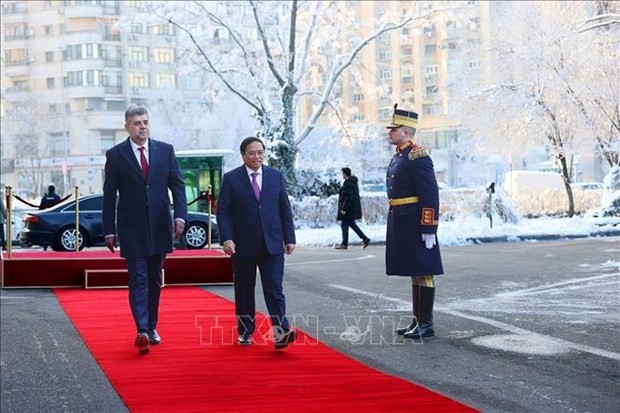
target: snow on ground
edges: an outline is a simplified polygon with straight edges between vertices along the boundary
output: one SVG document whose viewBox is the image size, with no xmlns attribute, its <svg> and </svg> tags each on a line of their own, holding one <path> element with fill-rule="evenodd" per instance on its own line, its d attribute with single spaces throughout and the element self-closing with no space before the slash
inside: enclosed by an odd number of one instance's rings
<svg viewBox="0 0 620 413">
<path fill-rule="evenodd" d="M 507 240 L 518 240 L 520 236 L 530 238 L 556 236 L 562 237 L 593 236 L 610 231 L 620 232 L 620 218 L 612 218 L 604 219 L 576 217 L 570 218 L 549 218 L 523 219 L 517 224 L 513 224 L 494 221 L 492 229 L 488 218 L 470 217 L 453 221 L 441 221 L 438 230 L 439 245 L 464 245 L 474 243 L 473 239 L 496 238 L 507 238 Z M 300 228 L 296 230 L 297 240 L 298 245 L 325 247 L 341 243 L 341 230 L 339 222 L 335 222 L 330 226 L 318 229 L 312 228 Z M 359 228 L 371 239 L 371 243 L 385 243 L 386 225 L 366 225 L 362 222 L 358 221 Z M 353 245 L 362 243 L 359 238 L 350 228 L 349 233 L 349 243 Z"/>
</svg>

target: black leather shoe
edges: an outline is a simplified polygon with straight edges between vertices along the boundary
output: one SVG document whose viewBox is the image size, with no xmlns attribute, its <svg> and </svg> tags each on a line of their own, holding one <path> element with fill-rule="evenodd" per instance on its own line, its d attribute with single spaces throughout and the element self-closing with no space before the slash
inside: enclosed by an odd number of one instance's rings
<svg viewBox="0 0 620 413">
<path fill-rule="evenodd" d="M 413 321 L 412 323 L 405 327 L 396 329 L 396 333 L 399 335 L 403 335 L 409 331 L 414 329 L 417 325 L 417 322 Z"/>
<path fill-rule="evenodd" d="M 368 238 L 363 241 L 363 249 L 367 248 L 370 243 L 371 240 Z"/>
<path fill-rule="evenodd" d="M 150 345 L 157 345 L 161 343 L 161 338 L 156 330 L 154 330 L 147 333 Z"/>
<path fill-rule="evenodd" d="M 275 345 L 275 349 L 277 350 L 286 348 L 288 345 L 296 340 L 296 332 L 293 330 L 289 330 L 287 331 L 286 331 L 282 334 L 276 335 L 274 343 Z"/>
<path fill-rule="evenodd" d="M 137 347 L 140 354 L 143 355 L 147 354 L 149 351 L 149 340 L 148 336 L 146 332 L 140 332 L 137 336 L 135 340 L 134 345 Z"/>
<path fill-rule="evenodd" d="M 348 245 L 340 244 L 339 244 L 335 246 L 335 249 L 344 249 L 344 250 L 348 249 Z"/>
<path fill-rule="evenodd" d="M 404 333 L 402 337 L 406 338 L 418 339 L 434 337 L 434 331 L 432 323 L 426 323 L 422 322 L 417 325 L 411 330 Z"/>
<path fill-rule="evenodd" d="M 249 334 L 243 334 L 238 337 L 237 344 L 240 345 L 244 346 L 251 345 L 252 343 L 251 335 Z"/>
</svg>

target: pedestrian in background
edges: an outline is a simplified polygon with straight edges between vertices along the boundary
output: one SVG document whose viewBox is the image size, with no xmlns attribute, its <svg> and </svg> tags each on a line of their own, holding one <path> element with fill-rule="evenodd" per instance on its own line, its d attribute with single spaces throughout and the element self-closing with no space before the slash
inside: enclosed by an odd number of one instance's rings
<svg viewBox="0 0 620 413">
<path fill-rule="evenodd" d="M 351 169 L 343 166 L 342 170 L 343 183 L 339 191 L 338 208 L 337 220 L 341 221 L 342 237 L 342 242 L 334 247 L 337 249 L 347 249 L 349 241 L 349 227 L 355 232 L 362 241 L 363 249 L 369 245 L 370 240 L 362 231 L 358 226 L 355 221 L 362 218 L 362 211 L 358 183 L 358 177 L 351 175 Z"/>
<path fill-rule="evenodd" d="M 444 274 L 439 247 L 436 238 L 439 216 L 439 193 L 432 160 L 425 149 L 412 141 L 417 127 L 418 113 L 398 109 L 395 104 L 392 123 L 388 126 L 390 143 L 396 147 L 396 152 L 389 165 L 386 178 L 389 203 L 386 242 L 386 274 L 411 277 L 412 287 L 413 321 L 405 327 L 396 329 L 397 334 L 416 339 L 434 336 L 433 319 L 433 311 L 435 292 L 434 275 Z"/>
<path fill-rule="evenodd" d="M 55 193 L 55 187 L 54 185 L 50 185 L 49 184 L 47 193 L 41 199 L 39 208 L 40 210 L 52 207 L 59 203 L 61 200 L 59 195 Z"/>
<path fill-rule="evenodd" d="M 182 235 L 187 219 L 187 204 L 184 183 L 172 145 L 151 138 L 148 111 L 142 106 L 130 106 L 125 113 L 125 130 L 130 134 L 126 140 L 109 149 L 106 154 L 103 207 L 103 228 L 106 246 L 114 253 L 117 236 L 120 244 L 120 255 L 125 258 L 129 276 L 129 303 L 137 331 L 134 343 L 140 354 L 148 354 L 150 344 L 156 345 L 162 341 L 157 329 L 159 305 L 162 282 L 161 273 L 166 254 L 173 251 L 173 239 Z M 169 189 L 172 195 L 174 210 L 174 223 L 170 211 Z"/>
<path fill-rule="evenodd" d="M 286 313 L 285 297 L 283 293 L 284 255 L 293 253 L 296 243 L 292 210 L 290 205 L 284 176 L 280 171 L 263 164 L 265 149 L 264 143 L 256 137 L 248 137 L 241 142 L 240 151 L 244 164 L 228 172 L 223 176 L 217 204 L 217 219 L 220 238 L 223 242 L 224 252 L 232 257 L 234 276 L 235 310 L 237 319 L 238 345 L 250 345 L 255 328 L 255 288 L 257 267 L 260 273 L 264 297 L 271 320 L 276 350 L 285 348 L 296 339 L 296 332 L 290 328 Z"/>
</svg>

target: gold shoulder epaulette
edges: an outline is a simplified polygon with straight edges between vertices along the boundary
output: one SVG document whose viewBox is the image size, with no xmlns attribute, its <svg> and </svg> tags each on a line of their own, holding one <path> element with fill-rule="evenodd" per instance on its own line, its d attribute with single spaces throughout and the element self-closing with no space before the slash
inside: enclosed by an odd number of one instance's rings
<svg viewBox="0 0 620 413">
<path fill-rule="evenodd" d="M 426 157 L 429 156 L 427 151 L 423 147 L 416 145 L 415 145 L 409 153 L 408 156 L 409 160 L 415 160 L 422 157 Z"/>
</svg>

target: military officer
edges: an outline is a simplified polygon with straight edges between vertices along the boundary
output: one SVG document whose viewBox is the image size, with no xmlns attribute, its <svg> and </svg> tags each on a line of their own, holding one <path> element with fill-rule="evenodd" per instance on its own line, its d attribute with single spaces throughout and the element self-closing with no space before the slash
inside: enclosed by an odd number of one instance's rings
<svg viewBox="0 0 620 413">
<path fill-rule="evenodd" d="M 433 163 L 426 150 L 412 140 L 417 129 L 418 113 L 400 110 L 395 104 L 392 122 L 388 127 L 390 143 L 396 147 L 396 153 L 392 159 L 387 171 L 387 194 L 390 204 L 387 224 L 386 247 L 386 274 L 411 277 L 412 285 L 413 321 L 405 327 L 396 329 L 397 334 L 402 335 L 406 338 L 420 339 L 434 336 L 433 321 L 433 309 L 435 293 L 434 275 L 443 274 L 442 260 L 436 236 L 438 224 L 439 194 Z"/>
</svg>

